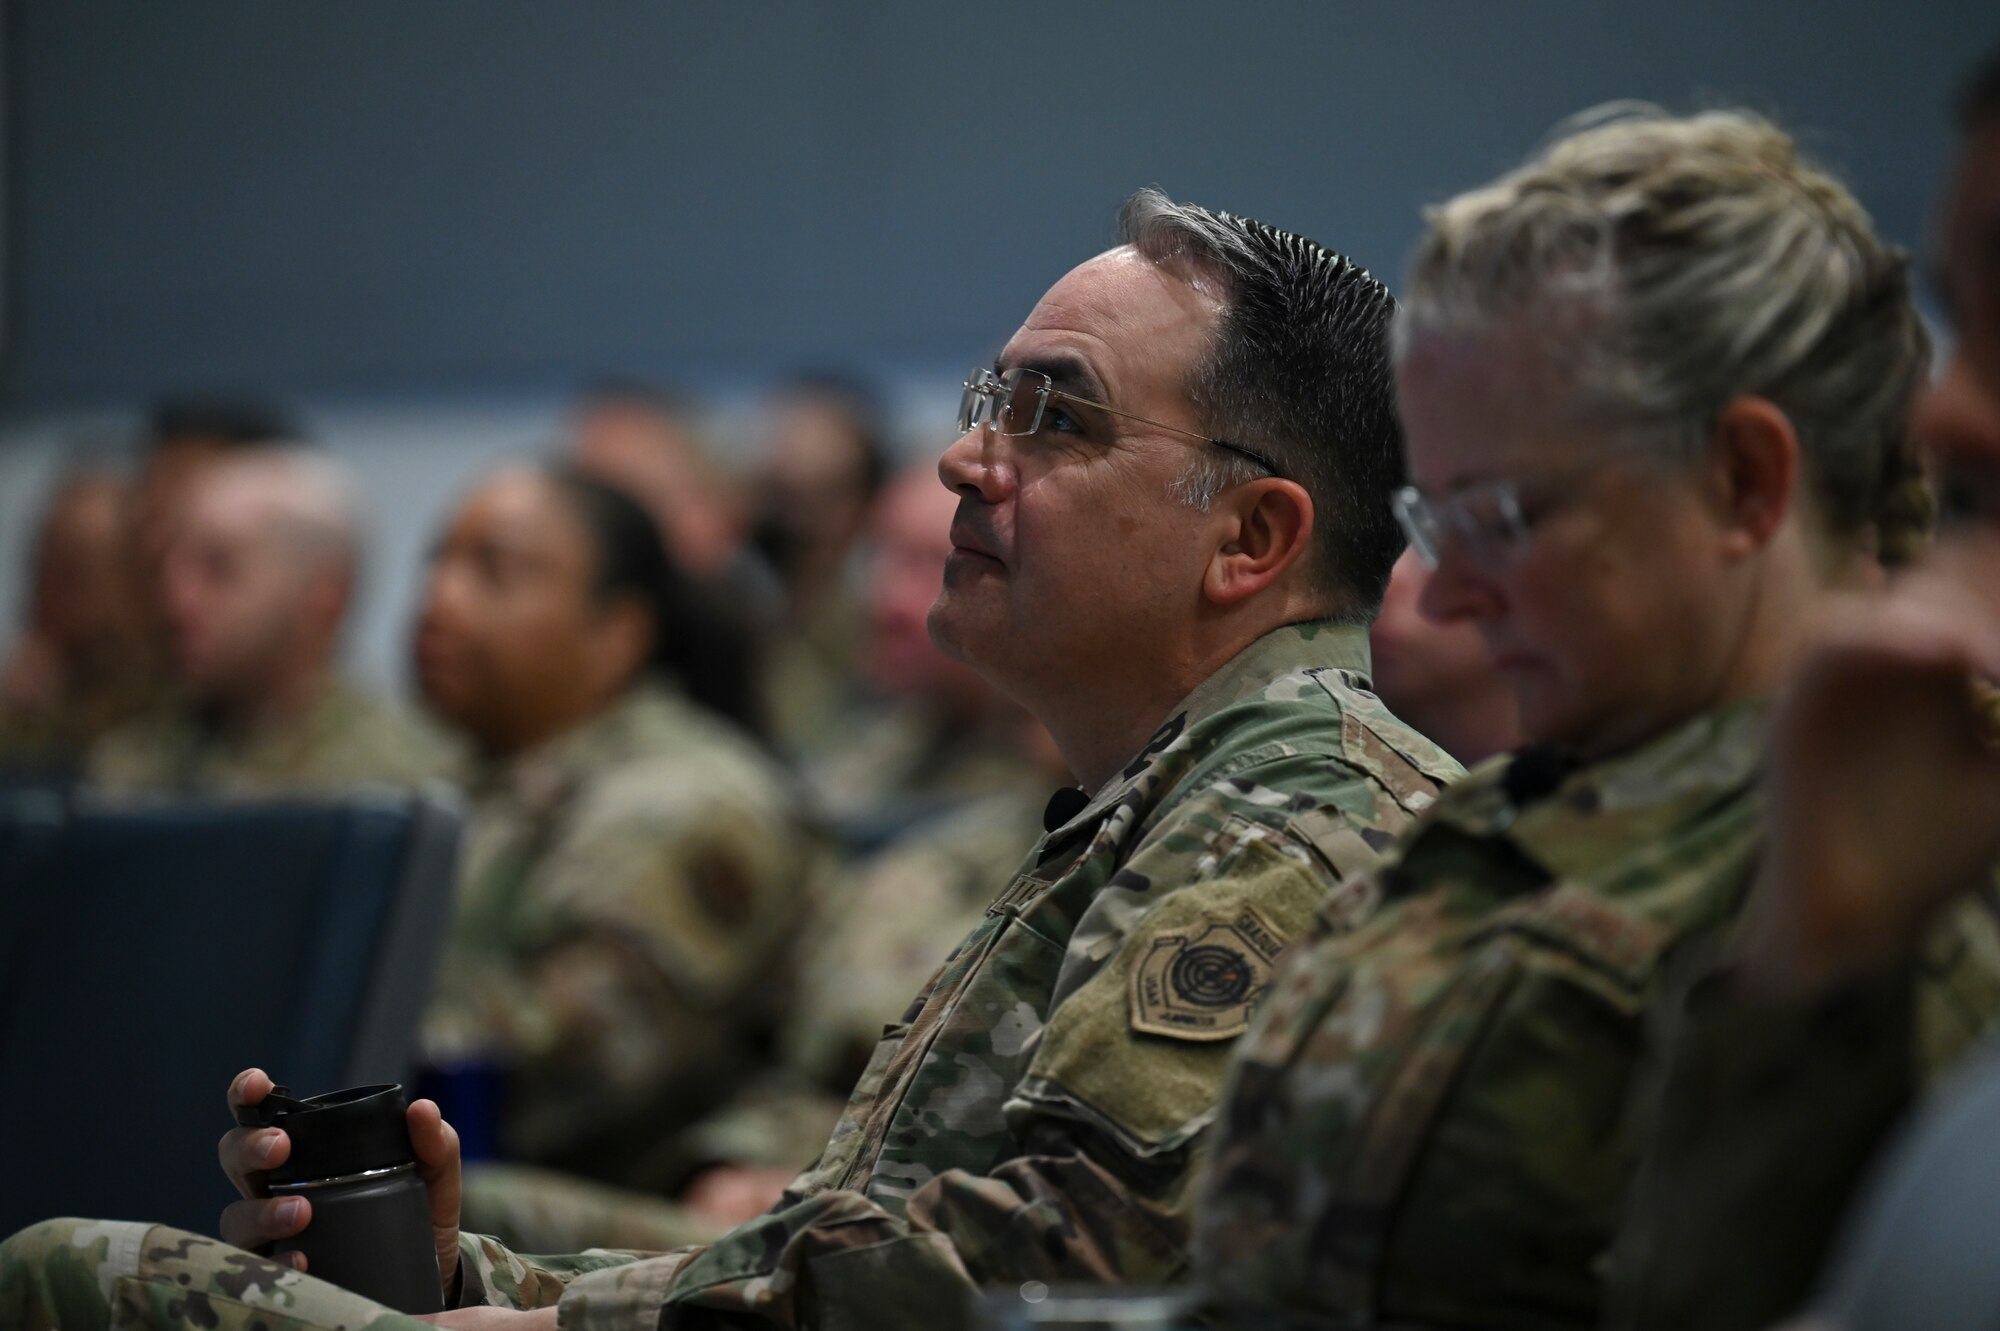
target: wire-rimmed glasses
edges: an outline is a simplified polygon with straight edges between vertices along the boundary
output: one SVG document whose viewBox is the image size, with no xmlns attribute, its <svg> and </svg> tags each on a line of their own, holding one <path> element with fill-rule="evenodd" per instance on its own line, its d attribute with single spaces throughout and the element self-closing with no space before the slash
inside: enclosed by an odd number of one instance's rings
<svg viewBox="0 0 2000 1331">
<path fill-rule="evenodd" d="M 1056 397 L 1210 445 L 1248 459 L 1275 477 L 1284 474 L 1269 458 L 1251 448 L 1146 418 L 1055 388 L 1049 374 L 1026 368 L 1014 368 L 998 373 L 982 366 L 964 381 L 957 425 L 962 434 L 982 424 L 1007 437 L 1031 436 L 1041 430 L 1049 398 Z"/>
</svg>

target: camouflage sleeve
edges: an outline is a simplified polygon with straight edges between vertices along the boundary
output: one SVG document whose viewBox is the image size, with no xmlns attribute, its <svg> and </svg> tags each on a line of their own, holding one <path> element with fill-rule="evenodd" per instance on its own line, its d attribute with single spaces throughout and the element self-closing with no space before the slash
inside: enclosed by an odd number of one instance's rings
<svg viewBox="0 0 2000 1331">
<path fill-rule="evenodd" d="M 580 1277 L 563 1301 L 564 1327 L 849 1326 L 932 1328 L 951 1325 L 977 1288 L 1017 1281 L 1159 1282 L 1176 1277 L 1185 1266 L 1191 1187 L 1203 1134 L 1215 1112 L 1231 1042 L 1247 1023 L 1284 941 L 1304 931 L 1325 894 L 1329 875 L 1307 846 L 1290 834 L 1286 803 L 1249 779 L 1240 778 L 1184 803 L 1102 888 L 1076 931 L 1036 1053 L 1019 1085 L 980 1088 L 978 1067 L 966 1068 L 969 1085 L 996 1104 L 991 1129 L 1012 1141 L 1004 1163 L 981 1175 L 953 1169 L 920 1183 L 899 1208 L 897 1190 L 827 1191 L 791 1202 L 702 1250 Z M 1373 799 L 1350 772 L 1339 793 L 1359 808 Z"/>
<path fill-rule="evenodd" d="M 1607 1288 L 1608 1327 L 1623 1331 L 1690 1326 L 1752 1330 L 1794 1313 L 1811 1290 L 1848 1201 L 1885 1136 L 1918 1092 L 2000 1016 L 2000 929 L 1983 901 L 1968 897 L 1935 930 L 1918 956 L 1894 971 L 1863 977 L 1811 1002 L 1788 1003 L 1746 994 L 1711 946 L 1684 949 L 1666 980 L 1653 1043 L 1662 1053 L 1641 1075 L 1639 1099 L 1653 1115 L 1628 1211 L 1613 1246 Z"/>
<path fill-rule="evenodd" d="M 510 1094 L 508 1150 L 526 1158 L 613 1170 L 609 1156 L 637 1145 L 602 1141 L 602 1134 L 645 1119 L 653 1136 L 698 1116 L 753 1070 L 746 1052 L 776 1022 L 785 990 L 774 973 L 807 875 L 803 833 L 774 823 L 769 812 L 716 800 L 697 819 L 630 816 L 580 830 L 548 872 L 534 918 L 525 924 L 516 963 L 486 975 L 479 1004 L 516 1076 Z M 574 1158 L 579 1149 L 608 1155 L 595 1163 Z M 631 1175 L 635 1187 L 669 1182 Z"/>
</svg>

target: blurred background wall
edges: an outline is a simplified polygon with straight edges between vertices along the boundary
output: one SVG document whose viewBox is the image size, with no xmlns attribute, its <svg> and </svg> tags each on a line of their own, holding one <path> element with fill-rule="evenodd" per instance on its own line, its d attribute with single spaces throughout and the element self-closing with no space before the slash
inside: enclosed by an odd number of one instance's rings
<svg viewBox="0 0 2000 1331">
<path fill-rule="evenodd" d="M 578 380 L 614 372 L 662 379 L 713 401 L 712 444 L 738 465 L 755 455 L 757 389 L 799 366 L 850 368 L 881 379 L 912 453 L 945 443 L 958 378 L 993 353 L 1053 277 L 1106 244 L 1119 200 L 1141 184 L 1306 231 L 1394 280 L 1424 205 L 1512 164 L 1567 114 L 1611 98 L 1653 99 L 1676 109 L 1740 100 L 1777 116 L 1853 183 L 1891 237 L 1920 250 L 1949 144 L 1944 103 L 1963 64 L 2000 35 L 1992 0 L 1770 0 L 1668 5 L 1452 0 L 1184 3 L 1139 0 L 964 6 L 904 0 L 689 5 L 653 0 L 369 0 L 283 5 L 237 0 L 5 0 L 6 282 L 0 380 L 0 641 L 15 624 L 30 518 L 62 457 L 126 447 L 143 404 L 160 391 L 257 390 L 297 405 L 312 434 L 362 469 L 378 538 L 353 651 L 362 675 L 396 682 L 415 569 L 442 505 L 491 458 L 541 445 Z"/>
</svg>

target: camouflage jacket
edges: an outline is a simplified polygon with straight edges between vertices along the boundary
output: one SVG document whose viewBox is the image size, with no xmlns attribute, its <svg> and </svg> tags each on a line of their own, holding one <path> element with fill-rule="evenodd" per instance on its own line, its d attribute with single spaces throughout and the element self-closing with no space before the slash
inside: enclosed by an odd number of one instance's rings
<svg viewBox="0 0 2000 1331">
<path fill-rule="evenodd" d="M 794 1169 L 814 1158 L 834 1126 L 885 1025 L 894 1021 L 935 970 L 949 944 L 976 926 L 996 890 L 1008 881 L 1024 847 L 1040 836 L 1049 780 L 1044 775 L 1035 794 L 1019 791 L 989 795 L 927 821 L 857 865 L 825 894 L 801 949 L 798 996 L 779 1038 L 780 1067 L 682 1137 L 690 1165 L 723 1160 Z"/>
<path fill-rule="evenodd" d="M 1544 750 L 1490 762 L 1459 784 L 1353 894 L 1323 911 L 1312 938 L 1289 956 L 1256 1025 L 1243 1041 L 1200 1193 L 1195 1250 L 1205 1298 L 1225 1324 L 1293 1328 L 1366 1325 L 1594 1329 L 1603 1310 L 1605 1269 L 1646 1129 L 1647 1097 L 1634 1093 L 1670 962 L 1690 946 L 1709 944 L 1734 921 L 1755 867 L 1760 819 L 1756 783 L 1765 708 L 1753 702 L 1702 716 L 1613 760 L 1573 769 Z"/>
<path fill-rule="evenodd" d="M 1170 1281 L 1183 1271 L 1191 1169 L 1215 1109 L 1230 1046 L 1266 986 L 1275 956 L 1342 876 L 1366 866 L 1457 769 L 1452 759 L 1390 717 L 1365 685 L 1366 645 L 1361 630 L 1314 624 L 1281 629 L 1252 645 L 1190 695 L 1121 774 L 1043 836 L 987 912 L 880 1043 L 824 1153 L 774 1210 L 708 1247 L 630 1263 L 610 1254 L 526 1261 L 473 1237 L 463 1243 L 463 1301 L 535 1306 L 561 1295 L 567 1329 L 754 1325 L 893 1328 L 952 1325 L 973 1287 L 1026 1279 Z"/>
<path fill-rule="evenodd" d="M 489 769 L 474 782 L 455 922 L 423 1038 L 433 1063 L 495 1062 L 508 1072 L 507 1105 L 499 1136 L 506 1155 L 636 1186 L 652 1186 L 646 1151 L 723 1098 L 755 1069 L 788 996 L 782 962 L 819 857 L 795 790 L 774 762 L 724 723 L 658 684 L 644 684 L 582 726 L 530 753 Z"/>
<path fill-rule="evenodd" d="M 91 750 L 86 766 L 87 783 L 106 792 L 239 797 L 330 793 L 366 784 L 412 785 L 452 774 L 455 759 L 448 743 L 421 723 L 398 714 L 365 693 L 336 681 L 295 721 L 243 735 L 223 734 L 203 725 L 186 702 L 164 703 L 104 736 Z"/>
</svg>

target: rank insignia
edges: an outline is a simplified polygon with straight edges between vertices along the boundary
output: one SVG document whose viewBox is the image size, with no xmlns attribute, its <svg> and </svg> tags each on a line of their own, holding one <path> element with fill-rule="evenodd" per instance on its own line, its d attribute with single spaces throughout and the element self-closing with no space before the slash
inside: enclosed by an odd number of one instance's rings
<svg viewBox="0 0 2000 1331">
<path fill-rule="evenodd" d="M 1246 906 L 1227 917 L 1208 917 L 1195 927 L 1158 933 L 1130 976 L 1131 1027 L 1138 1032 L 1195 1041 L 1219 1041 L 1240 1035 L 1268 984 L 1274 962 L 1285 941 L 1254 908 Z"/>
</svg>

